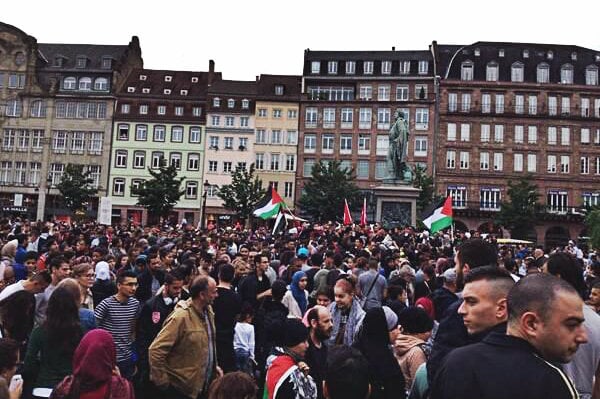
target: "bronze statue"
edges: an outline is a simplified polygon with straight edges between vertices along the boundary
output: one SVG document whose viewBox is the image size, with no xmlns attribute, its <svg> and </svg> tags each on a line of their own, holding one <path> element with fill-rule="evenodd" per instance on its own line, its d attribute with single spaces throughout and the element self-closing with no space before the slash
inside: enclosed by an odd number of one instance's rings
<svg viewBox="0 0 600 399">
<path fill-rule="evenodd" d="M 406 164 L 408 151 L 409 130 L 407 121 L 404 118 L 404 113 L 397 109 L 394 115 L 395 120 L 389 131 L 389 145 L 387 161 L 388 173 L 391 178 L 399 180 L 404 179 L 404 172 L 407 166 Z"/>
</svg>

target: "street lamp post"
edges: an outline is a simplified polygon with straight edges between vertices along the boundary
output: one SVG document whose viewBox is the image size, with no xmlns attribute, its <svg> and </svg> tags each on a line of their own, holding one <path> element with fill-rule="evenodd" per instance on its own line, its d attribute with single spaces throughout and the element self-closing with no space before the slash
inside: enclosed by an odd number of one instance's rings
<svg viewBox="0 0 600 399">
<path fill-rule="evenodd" d="M 207 179 L 204 181 L 203 185 L 202 204 L 199 227 L 202 229 L 205 227 L 205 221 L 204 221 L 206 214 L 206 208 L 207 192 L 210 187 L 210 184 Z"/>
<path fill-rule="evenodd" d="M 48 176 L 46 180 L 46 195 L 45 206 L 47 210 L 49 207 L 49 196 L 52 182 L 52 178 L 50 174 L 48 174 Z M 46 214 L 45 216 L 47 216 Z"/>
</svg>

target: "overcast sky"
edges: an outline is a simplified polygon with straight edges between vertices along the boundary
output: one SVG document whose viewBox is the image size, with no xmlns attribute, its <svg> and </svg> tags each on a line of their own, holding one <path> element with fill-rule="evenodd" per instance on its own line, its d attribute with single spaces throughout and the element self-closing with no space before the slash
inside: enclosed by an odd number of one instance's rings
<svg viewBox="0 0 600 399">
<path fill-rule="evenodd" d="M 600 2 L 580 0 L 563 2 L 516 0 L 392 1 L 370 0 L 302 0 L 298 1 L 272 0 L 239 1 L 223 0 L 194 1 L 190 0 L 146 1 L 127 0 L 81 1 L 65 0 L 39 1 L 23 0 L 9 12 L 2 13 L 0 20 L 18 27 L 41 42 L 56 43 L 127 44 L 133 35 L 139 36 L 145 68 L 207 71 L 209 58 L 215 60 L 217 70 L 222 72 L 225 79 L 252 80 L 259 74 L 302 74 L 303 49 L 322 50 L 389 50 L 393 45 L 398 50 L 426 50 L 433 39 L 442 44 L 469 44 L 479 40 L 571 44 L 600 50 L 599 20 Z"/>
</svg>

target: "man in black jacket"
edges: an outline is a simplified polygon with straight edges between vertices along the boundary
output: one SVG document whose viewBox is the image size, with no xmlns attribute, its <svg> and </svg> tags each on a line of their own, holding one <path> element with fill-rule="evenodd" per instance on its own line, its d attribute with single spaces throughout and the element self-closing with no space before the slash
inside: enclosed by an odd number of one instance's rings
<svg viewBox="0 0 600 399">
<path fill-rule="evenodd" d="M 149 254 L 147 259 L 148 265 L 146 269 L 137 276 L 139 285 L 135 296 L 141 303 L 145 302 L 156 294 L 164 282 L 165 274 L 163 266 L 158 252 L 153 252 Z"/>
<path fill-rule="evenodd" d="M 449 354 L 437 375 L 431 391 L 431 399 L 485 398 L 489 399 L 520 398 L 576 399 L 578 395 L 572 382 L 562 370 L 552 363 L 566 363 L 573 357 L 580 345 L 587 342 L 587 334 L 584 326 L 583 303 L 576 290 L 567 283 L 555 277 L 543 274 L 535 274 L 520 280 L 509 293 L 507 303 L 509 315 L 507 333 L 493 332 L 480 343 L 456 349 Z"/>
</svg>

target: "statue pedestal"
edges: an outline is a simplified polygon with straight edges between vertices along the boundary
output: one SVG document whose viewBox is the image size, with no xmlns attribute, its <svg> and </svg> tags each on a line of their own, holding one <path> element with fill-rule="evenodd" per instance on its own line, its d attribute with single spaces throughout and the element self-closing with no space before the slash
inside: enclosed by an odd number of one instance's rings
<svg viewBox="0 0 600 399">
<path fill-rule="evenodd" d="M 396 179 L 384 179 L 383 184 L 374 188 L 374 193 L 376 200 L 376 221 L 386 228 L 401 227 L 407 225 L 416 226 L 416 201 L 419 195 L 420 190 L 409 185 L 405 181 Z"/>
</svg>

